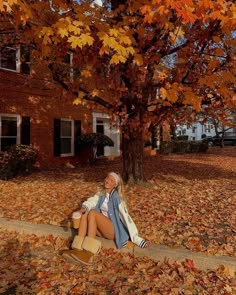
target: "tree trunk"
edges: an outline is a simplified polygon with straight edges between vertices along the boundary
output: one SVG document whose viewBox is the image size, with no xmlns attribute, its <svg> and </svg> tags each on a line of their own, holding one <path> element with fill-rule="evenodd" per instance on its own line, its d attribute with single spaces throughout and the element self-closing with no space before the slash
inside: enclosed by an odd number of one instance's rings
<svg viewBox="0 0 236 295">
<path fill-rule="evenodd" d="M 144 181 L 143 166 L 143 137 L 142 130 L 141 130 L 134 132 L 130 131 L 132 130 L 127 130 L 122 132 L 122 146 L 123 168 L 123 174 L 122 176 L 124 181 L 130 183 L 135 183 L 142 182 Z"/>
</svg>

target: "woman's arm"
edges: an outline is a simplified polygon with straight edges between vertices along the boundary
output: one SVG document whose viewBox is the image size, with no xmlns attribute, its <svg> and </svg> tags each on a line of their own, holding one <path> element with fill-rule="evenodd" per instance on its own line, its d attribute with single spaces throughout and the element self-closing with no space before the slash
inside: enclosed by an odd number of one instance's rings
<svg viewBox="0 0 236 295">
<path fill-rule="evenodd" d="M 85 202 L 82 203 L 82 209 L 84 209 L 87 213 L 90 210 L 95 208 L 98 202 L 99 198 L 99 193 L 96 194 L 92 197 L 88 198 Z"/>
<path fill-rule="evenodd" d="M 128 213 L 128 211 L 125 202 L 121 202 L 119 205 L 119 210 L 120 218 L 123 223 L 126 227 L 129 233 L 131 241 L 135 244 L 142 248 L 145 248 L 147 245 L 149 243 L 138 235 L 138 230 L 134 222 Z"/>
</svg>

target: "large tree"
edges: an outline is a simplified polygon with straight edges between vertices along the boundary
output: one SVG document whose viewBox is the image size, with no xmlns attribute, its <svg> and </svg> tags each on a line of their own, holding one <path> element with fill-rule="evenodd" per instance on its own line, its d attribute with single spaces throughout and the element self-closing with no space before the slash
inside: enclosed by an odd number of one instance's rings
<svg viewBox="0 0 236 295">
<path fill-rule="evenodd" d="M 143 142 L 150 126 L 156 126 L 164 120 L 173 120 L 176 113 L 191 109 L 200 113 L 202 104 L 214 108 L 217 102 L 227 109 L 235 108 L 236 102 L 233 91 L 235 84 L 235 46 L 236 8 L 234 1 L 222 0 L 143 0 L 129 1 L 121 0 L 105 1 L 101 7 L 89 1 L 51 0 L 34 1 L 30 0 L 14 0 L 0 1 L 1 21 L 2 25 L 1 40 L 5 45 L 11 42 L 26 43 L 31 46 L 32 52 L 31 60 L 35 63 L 45 63 L 52 72 L 55 80 L 62 85 L 67 92 L 75 97 L 75 103 L 85 103 L 93 107 L 99 104 L 109 112 L 114 118 L 119 120 L 122 132 L 123 177 L 127 181 L 140 181 L 144 180 L 143 169 Z M 73 53 L 73 63 L 74 71 L 73 80 L 61 70 L 63 58 L 67 52 Z M 17 39 L 8 31 L 13 29 L 17 34 Z M 6 20 L 11 22 L 10 28 Z"/>
</svg>

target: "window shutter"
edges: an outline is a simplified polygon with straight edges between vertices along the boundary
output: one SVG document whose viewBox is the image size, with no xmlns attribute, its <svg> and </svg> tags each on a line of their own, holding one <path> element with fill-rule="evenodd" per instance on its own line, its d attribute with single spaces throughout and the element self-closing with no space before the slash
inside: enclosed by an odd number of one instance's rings
<svg viewBox="0 0 236 295">
<path fill-rule="evenodd" d="M 30 74 L 30 49 L 27 47 L 21 47 L 21 72 L 25 74 Z"/>
<path fill-rule="evenodd" d="M 78 155 L 80 152 L 80 147 L 77 140 L 77 137 L 81 135 L 81 121 L 79 120 L 75 120 L 74 123 L 74 151 L 75 155 Z"/>
<path fill-rule="evenodd" d="M 61 120 L 59 119 L 54 119 L 54 155 L 55 157 L 59 157 L 61 153 L 61 145 L 60 134 L 61 124 Z"/>
<path fill-rule="evenodd" d="M 26 145 L 30 145 L 30 117 L 22 117 L 21 120 L 21 144 Z"/>
</svg>

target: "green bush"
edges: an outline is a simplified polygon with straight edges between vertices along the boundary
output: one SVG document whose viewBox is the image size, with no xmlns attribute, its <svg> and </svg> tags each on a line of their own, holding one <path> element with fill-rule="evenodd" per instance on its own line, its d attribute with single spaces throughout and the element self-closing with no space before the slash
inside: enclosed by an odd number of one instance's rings
<svg viewBox="0 0 236 295">
<path fill-rule="evenodd" d="M 15 176 L 16 176 L 15 162 L 14 157 L 11 153 L 5 152 L 0 152 L 0 179 L 5 180 L 12 178 Z"/>
<path fill-rule="evenodd" d="M 179 137 L 178 135 L 176 139 L 182 141 L 187 141 L 188 139 L 188 135 L 180 135 Z"/>
<path fill-rule="evenodd" d="M 169 142 L 163 142 L 161 145 L 160 151 L 162 154 L 177 153 L 191 153 L 206 152 L 208 149 L 208 144 L 204 142 L 200 141 L 185 141 L 173 140 Z"/>
<path fill-rule="evenodd" d="M 173 141 L 173 152 L 178 153 L 183 153 L 190 152 L 190 143 L 189 141 L 181 140 L 183 141 L 177 140 L 175 141 Z"/>
<path fill-rule="evenodd" d="M 168 154 L 173 152 L 174 150 L 174 146 L 173 141 L 168 141 L 170 142 L 164 141 L 163 141 L 160 146 L 160 153 L 164 154 Z"/>
<path fill-rule="evenodd" d="M 199 147 L 199 152 L 207 152 L 207 151 L 209 147 L 207 142 L 204 142 L 200 141 L 199 143 L 198 141 Z"/>
<path fill-rule="evenodd" d="M 144 147 L 148 147 L 153 145 L 152 144 L 150 140 L 146 140 L 144 144 Z"/>
<path fill-rule="evenodd" d="M 14 177 L 17 175 L 21 174 L 30 173 L 31 172 L 36 161 L 37 153 L 32 147 L 24 145 L 14 145 L 9 148 L 6 152 L 1 152 L 0 155 L 0 179 L 6 180 Z"/>
</svg>

